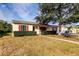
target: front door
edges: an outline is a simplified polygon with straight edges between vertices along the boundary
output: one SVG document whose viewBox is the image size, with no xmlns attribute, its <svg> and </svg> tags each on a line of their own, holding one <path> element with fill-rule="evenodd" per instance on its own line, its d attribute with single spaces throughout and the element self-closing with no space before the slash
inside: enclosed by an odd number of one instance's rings
<svg viewBox="0 0 79 59">
<path fill-rule="evenodd" d="M 46 27 L 40 27 L 41 34 L 45 32 L 46 31 Z"/>
</svg>

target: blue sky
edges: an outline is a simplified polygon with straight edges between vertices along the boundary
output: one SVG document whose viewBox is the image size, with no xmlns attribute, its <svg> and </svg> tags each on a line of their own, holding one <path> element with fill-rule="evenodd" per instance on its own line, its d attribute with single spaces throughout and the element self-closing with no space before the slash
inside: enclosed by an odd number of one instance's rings
<svg viewBox="0 0 79 59">
<path fill-rule="evenodd" d="M 21 20 L 32 21 L 36 21 L 34 20 L 35 16 L 36 16 L 40 14 L 39 11 L 39 5 L 36 3 L 31 4 L 33 3 L 0 3 L 0 19 L 7 21 L 16 20 Z"/>
<path fill-rule="evenodd" d="M 35 19 L 34 18 L 38 15 L 40 15 L 39 6 L 39 4 L 37 3 L 0 3 L 0 20 L 4 20 L 10 22 L 13 20 L 21 20 L 30 21 L 34 21 L 35 23 Z M 52 24 L 51 22 L 50 24 Z M 79 23 L 78 24 L 79 26 Z"/>
</svg>

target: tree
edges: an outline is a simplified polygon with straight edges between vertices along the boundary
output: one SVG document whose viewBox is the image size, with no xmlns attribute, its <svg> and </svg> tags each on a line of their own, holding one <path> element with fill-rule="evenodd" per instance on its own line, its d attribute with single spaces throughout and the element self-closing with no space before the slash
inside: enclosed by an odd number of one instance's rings
<svg viewBox="0 0 79 59">
<path fill-rule="evenodd" d="M 0 20 L 0 30 L 4 30 L 4 26 L 3 28 L 4 24 L 4 21 L 2 20 Z"/>
<path fill-rule="evenodd" d="M 67 22 L 71 22 L 75 23 L 79 22 L 79 4 L 76 4 L 75 10 L 74 14 L 67 19 Z"/>
<path fill-rule="evenodd" d="M 5 34 L 12 31 L 12 27 L 11 24 L 6 22 L 7 21 L 0 20 L 0 35 L 2 31 L 3 33 L 1 34 Z"/>
<path fill-rule="evenodd" d="M 4 32 L 6 32 L 7 33 L 12 31 L 12 27 L 10 23 L 5 22 L 3 28 L 4 26 Z"/>
<path fill-rule="evenodd" d="M 73 15 L 76 15 L 79 10 L 79 5 L 78 4 L 70 3 L 44 3 L 39 5 L 41 13 L 41 16 L 37 16 L 36 18 L 40 24 L 40 22 L 43 24 L 47 24 L 51 21 L 59 22 L 59 32 L 61 32 L 61 25 L 64 24 L 70 23 L 75 19 L 69 20 L 70 17 L 70 19 L 73 18 Z"/>
</svg>

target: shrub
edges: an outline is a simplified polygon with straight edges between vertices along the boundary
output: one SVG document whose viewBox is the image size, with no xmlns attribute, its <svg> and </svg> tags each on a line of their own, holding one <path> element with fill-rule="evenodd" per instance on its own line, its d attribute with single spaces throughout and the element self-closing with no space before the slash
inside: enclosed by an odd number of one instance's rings
<svg viewBox="0 0 79 59">
<path fill-rule="evenodd" d="M 14 36 L 25 36 L 36 35 L 36 32 L 34 31 L 14 31 Z"/>
<path fill-rule="evenodd" d="M 0 30 L 0 36 L 1 38 L 4 34 L 4 31 Z"/>
<path fill-rule="evenodd" d="M 56 31 L 45 31 L 41 33 L 44 35 L 55 34 L 57 34 Z"/>
</svg>

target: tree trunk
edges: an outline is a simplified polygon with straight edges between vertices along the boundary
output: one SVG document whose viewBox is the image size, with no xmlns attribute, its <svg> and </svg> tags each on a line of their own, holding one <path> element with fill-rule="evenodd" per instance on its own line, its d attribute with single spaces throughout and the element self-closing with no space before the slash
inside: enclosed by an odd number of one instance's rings
<svg viewBox="0 0 79 59">
<path fill-rule="evenodd" d="M 59 35 L 61 35 L 61 25 L 59 25 L 58 34 Z"/>
</svg>

